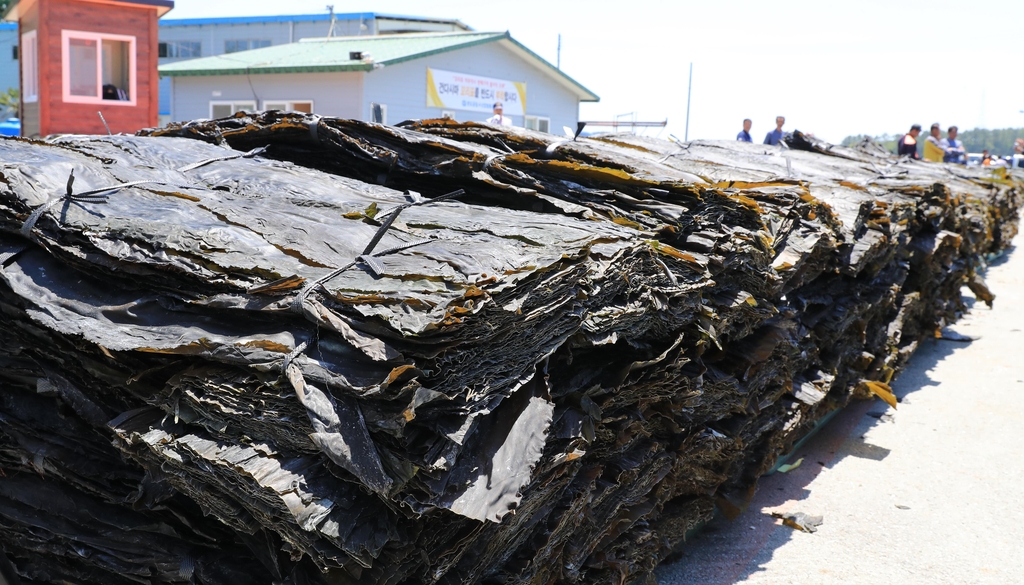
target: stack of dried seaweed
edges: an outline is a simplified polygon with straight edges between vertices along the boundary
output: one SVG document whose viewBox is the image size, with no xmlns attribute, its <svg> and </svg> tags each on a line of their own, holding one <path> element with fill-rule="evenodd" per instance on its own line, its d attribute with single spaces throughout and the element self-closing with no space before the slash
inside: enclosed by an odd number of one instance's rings
<svg viewBox="0 0 1024 585">
<path fill-rule="evenodd" d="M 1015 232 L 1021 185 L 1015 178 L 913 162 L 820 144 L 797 134 L 789 151 L 731 143 L 671 143 L 620 136 L 564 142 L 530 132 L 432 120 L 399 128 L 317 117 L 268 113 L 176 126 L 147 137 L 66 138 L 47 143 L 0 141 L 0 321 L 7 332 L 0 354 L 6 394 L 0 402 L 0 573 L 34 582 L 330 583 L 619 582 L 643 577 L 710 513 L 716 499 L 747 488 L 819 419 L 858 393 L 882 395 L 919 340 L 962 313 L 961 284 L 988 295 L 977 273 L 985 255 L 1005 247 Z"/>
</svg>

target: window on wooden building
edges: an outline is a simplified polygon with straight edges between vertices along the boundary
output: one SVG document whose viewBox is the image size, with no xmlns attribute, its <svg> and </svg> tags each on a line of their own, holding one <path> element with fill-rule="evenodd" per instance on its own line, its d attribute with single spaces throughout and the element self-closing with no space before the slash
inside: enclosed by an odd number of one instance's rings
<svg viewBox="0 0 1024 585">
<path fill-rule="evenodd" d="M 33 30 L 21 35 L 21 48 L 22 90 L 22 94 L 21 98 L 23 102 L 34 102 L 38 101 L 38 70 L 37 47 L 37 32 Z"/>
<path fill-rule="evenodd" d="M 231 39 L 225 41 L 225 53 L 231 53 L 272 46 L 271 45 L 271 41 L 264 39 Z"/>
<path fill-rule="evenodd" d="M 228 117 L 240 111 L 252 111 L 256 110 L 256 105 L 254 101 L 210 101 L 210 114 L 211 118 L 221 118 Z"/>
<path fill-rule="evenodd" d="M 102 103 L 112 105 L 135 105 L 136 70 L 135 36 L 114 35 L 64 30 L 62 34 L 62 68 L 64 101 L 74 103 Z"/>
<path fill-rule="evenodd" d="M 313 102 L 309 100 L 295 101 L 273 100 L 264 100 L 263 105 L 263 110 L 275 110 L 299 112 L 308 114 L 313 112 Z"/>
</svg>

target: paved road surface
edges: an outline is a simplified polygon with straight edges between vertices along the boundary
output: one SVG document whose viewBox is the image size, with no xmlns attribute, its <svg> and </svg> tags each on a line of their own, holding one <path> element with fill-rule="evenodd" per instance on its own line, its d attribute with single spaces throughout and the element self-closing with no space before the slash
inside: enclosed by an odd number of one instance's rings
<svg viewBox="0 0 1024 585">
<path fill-rule="evenodd" d="M 719 518 L 686 547 L 683 558 L 658 570 L 659 585 L 897 584 L 906 585 L 1024 584 L 1024 238 L 1016 238 L 1016 249 L 990 267 L 985 278 L 997 297 L 993 310 L 979 303 L 952 330 L 980 338 L 974 342 L 928 341 L 917 351 L 908 368 L 892 386 L 903 401 L 895 412 L 880 401 L 852 404 L 801 449 L 802 465 L 791 472 L 763 478 L 751 507 L 733 523 Z M 770 516 L 770 511 L 801 512 L 825 517 L 816 534 L 801 533 L 784 526 Z"/>
</svg>

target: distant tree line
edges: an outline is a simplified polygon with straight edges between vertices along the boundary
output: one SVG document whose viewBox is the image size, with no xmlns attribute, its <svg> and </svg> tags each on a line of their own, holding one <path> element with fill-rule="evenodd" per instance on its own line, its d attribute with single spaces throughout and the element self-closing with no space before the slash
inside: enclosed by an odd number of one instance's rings
<svg viewBox="0 0 1024 585">
<path fill-rule="evenodd" d="M 987 149 L 992 155 L 1005 156 L 1014 154 L 1014 141 L 1019 137 L 1024 137 L 1024 128 L 1005 128 L 1003 129 L 979 129 L 963 130 L 958 134 L 958 139 L 962 140 L 967 151 L 973 153 L 979 153 Z M 884 134 L 872 137 L 865 135 L 855 135 L 844 138 L 841 144 L 847 146 L 857 144 L 866 138 L 870 138 L 892 152 L 896 152 L 896 143 L 904 134 Z M 926 126 L 918 140 L 924 139 L 928 132 L 928 128 Z M 941 136 L 945 137 L 945 127 Z"/>
<path fill-rule="evenodd" d="M 841 145 L 846 146 L 851 146 L 859 143 L 866 139 L 870 139 L 886 148 L 887 150 L 896 153 L 896 143 L 903 134 L 897 135 L 882 134 L 877 136 L 873 136 L 862 134 L 848 136 L 842 140 Z"/>
</svg>

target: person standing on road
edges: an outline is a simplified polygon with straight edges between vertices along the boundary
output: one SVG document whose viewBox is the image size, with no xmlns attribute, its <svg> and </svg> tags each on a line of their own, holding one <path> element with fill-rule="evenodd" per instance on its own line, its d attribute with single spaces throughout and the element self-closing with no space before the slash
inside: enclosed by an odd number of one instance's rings
<svg viewBox="0 0 1024 585">
<path fill-rule="evenodd" d="M 939 142 L 944 151 L 943 162 L 961 163 L 966 154 L 962 141 L 957 140 L 958 130 L 957 126 L 950 126 L 947 132 L 947 138 Z"/>
<path fill-rule="evenodd" d="M 914 124 L 908 133 L 903 136 L 898 142 L 897 147 L 897 152 L 898 156 L 910 156 L 912 159 L 921 160 L 917 150 L 917 138 L 921 131 L 921 126 L 918 124 Z"/>
<path fill-rule="evenodd" d="M 776 121 L 776 129 L 768 133 L 764 141 L 764 144 L 773 145 L 778 145 L 784 136 L 782 129 L 786 119 L 782 116 L 777 116 Z"/>
<path fill-rule="evenodd" d="M 752 139 L 749 132 L 753 122 L 749 119 L 743 119 L 743 129 L 736 135 L 736 140 L 749 143 L 752 143 Z"/>
<path fill-rule="evenodd" d="M 486 120 L 486 123 L 502 126 L 510 127 L 513 125 L 510 117 L 503 116 L 503 102 L 495 102 L 493 106 L 493 111 L 494 115 Z"/>
</svg>

